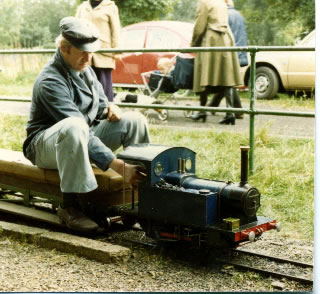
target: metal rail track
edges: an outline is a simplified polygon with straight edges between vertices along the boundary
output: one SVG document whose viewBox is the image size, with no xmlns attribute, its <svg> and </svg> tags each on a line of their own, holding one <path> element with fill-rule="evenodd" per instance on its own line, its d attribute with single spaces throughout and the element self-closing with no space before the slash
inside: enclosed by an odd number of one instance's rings
<svg viewBox="0 0 320 294">
<path fill-rule="evenodd" d="M 224 264 L 228 264 L 240 269 L 252 271 L 265 275 L 267 275 L 279 278 L 284 278 L 295 281 L 300 283 L 309 284 L 313 284 L 313 279 L 305 277 L 292 275 L 290 274 L 282 273 L 279 271 L 262 269 L 262 268 L 250 265 L 241 262 L 236 262 L 227 258 L 226 259 L 218 258 L 215 260 Z M 238 253 L 252 256 L 272 261 L 279 263 L 284 263 L 292 265 L 297 267 L 308 268 L 313 268 L 312 264 L 302 262 L 273 256 L 257 253 L 250 251 L 245 250 L 234 249 L 231 251 Z"/>
<path fill-rule="evenodd" d="M 153 242 L 145 242 L 137 240 L 127 239 L 128 238 L 123 238 L 121 241 L 125 243 L 131 243 L 135 245 L 140 245 L 144 247 L 153 248 L 155 248 L 159 245 L 157 243 Z"/>
<path fill-rule="evenodd" d="M 273 276 L 279 278 L 284 278 L 306 284 L 312 284 L 313 280 L 305 277 L 301 277 L 288 274 L 282 273 L 278 271 L 267 270 L 253 266 L 242 263 L 237 262 L 219 257 L 219 258 L 214 259 L 218 262 L 225 264 L 233 265 L 234 267 L 246 270 L 257 272 L 266 275 Z M 240 254 L 248 255 L 264 259 L 273 261 L 279 263 L 284 263 L 296 266 L 302 268 L 313 268 L 312 264 L 273 256 L 257 253 L 243 249 L 232 249 L 233 252 Z M 122 241 L 127 243 L 129 242 L 138 245 L 151 248 L 155 248 L 159 245 L 155 242 L 146 242 L 124 238 Z M 130 228 L 133 230 L 142 231 L 140 228 Z M 30 209 L 29 207 L 25 209 Z"/>
<path fill-rule="evenodd" d="M 236 252 L 254 256 L 260 257 L 272 260 L 279 262 L 288 263 L 302 267 L 311 268 L 313 268 L 313 264 L 297 261 L 289 259 L 282 258 L 274 256 L 267 255 L 246 250 L 240 249 L 242 250 L 237 249 L 233 249 L 234 252 Z"/>
<path fill-rule="evenodd" d="M 252 271 L 265 275 L 272 276 L 278 278 L 285 278 L 289 280 L 294 281 L 305 284 L 313 284 L 313 280 L 305 277 L 301 277 L 283 273 L 277 271 L 267 270 L 237 262 L 231 261 L 227 259 L 223 259 L 219 257 L 214 260 L 224 264 L 228 264 L 240 269 Z M 313 265 L 308 263 L 287 259 L 274 256 L 267 255 L 241 249 L 242 250 L 236 249 L 232 249 L 232 251 L 238 253 L 252 256 L 269 260 L 280 263 L 285 263 L 299 267 L 308 268 L 313 268 Z M 129 239 L 123 239 L 122 241 L 150 248 L 156 248 L 158 243 L 150 242 L 146 242 Z"/>
<path fill-rule="evenodd" d="M 305 277 L 301 277 L 289 274 L 283 273 L 277 271 L 267 270 L 242 263 L 236 262 L 218 257 L 214 260 L 223 264 L 228 264 L 240 269 L 252 271 L 265 275 L 272 276 L 278 278 L 285 278 L 289 280 L 294 281 L 305 284 L 313 284 L 313 280 Z M 241 249 L 242 250 L 236 249 L 232 249 L 232 252 L 240 253 L 241 254 L 248 255 L 256 257 L 273 261 L 273 262 L 290 264 L 298 267 L 309 268 L 313 268 L 313 265 L 308 263 L 287 259 L 282 258 L 274 256 L 267 255 Z M 129 239 L 123 239 L 124 242 L 142 246 L 150 248 L 156 248 L 158 243 L 152 242 L 146 242 Z"/>
</svg>

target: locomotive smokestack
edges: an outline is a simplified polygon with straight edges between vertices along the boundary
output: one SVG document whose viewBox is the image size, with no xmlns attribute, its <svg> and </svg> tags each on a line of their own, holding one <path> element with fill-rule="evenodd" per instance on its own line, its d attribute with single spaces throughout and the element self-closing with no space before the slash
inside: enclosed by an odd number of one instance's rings
<svg viewBox="0 0 320 294">
<path fill-rule="evenodd" d="M 250 148 L 249 146 L 240 146 L 241 152 L 241 177 L 240 186 L 244 186 L 248 181 L 248 152 Z"/>
</svg>

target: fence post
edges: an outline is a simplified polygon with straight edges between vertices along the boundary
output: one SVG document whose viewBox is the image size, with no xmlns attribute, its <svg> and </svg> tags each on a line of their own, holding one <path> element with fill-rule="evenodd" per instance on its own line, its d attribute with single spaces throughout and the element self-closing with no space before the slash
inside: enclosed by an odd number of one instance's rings
<svg viewBox="0 0 320 294">
<path fill-rule="evenodd" d="M 251 58 L 250 75 L 250 122 L 249 143 L 250 147 L 249 154 L 249 173 L 253 175 L 254 169 L 254 150 L 255 124 L 255 120 L 254 107 L 256 95 L 255 83 L 256 75 L 256 69 L 255 58 L 257 50 L 253 50 L 250 53 Z"/>
</svg>

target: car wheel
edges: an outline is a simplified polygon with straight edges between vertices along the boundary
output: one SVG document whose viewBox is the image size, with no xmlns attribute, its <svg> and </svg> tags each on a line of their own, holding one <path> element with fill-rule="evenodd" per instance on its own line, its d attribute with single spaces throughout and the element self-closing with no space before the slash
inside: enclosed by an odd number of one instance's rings
<svg viewBox="0 0 320 294">
<path fill-rule="evenodd" d="M 261 66 L 256 69 L 256 77 L 255 88 L 257 95 L 257 99 L 273 99 L 279 89 L 279 80 L 277 75 L 275 71 L 269 67 Z"/>
</svg>

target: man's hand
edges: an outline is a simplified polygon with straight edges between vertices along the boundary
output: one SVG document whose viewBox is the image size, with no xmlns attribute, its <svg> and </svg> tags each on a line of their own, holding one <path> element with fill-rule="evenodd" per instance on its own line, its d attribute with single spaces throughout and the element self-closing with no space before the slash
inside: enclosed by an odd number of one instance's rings
<svg viewBox="0 0 320 294">
<path fill-rule="evenodd" d="M 107 120 L 113 122 L 119 121 L 121 118 L 121 110 L 118 106 L 114 104 L 110 104 L 106 109 L 105 111 L 107 114 Z"/>
<path fill-rule="evenodd" d="M 140 166 L 136 165 L 133 165 L 125 164 L 125 175 L 124 179 L 126 183 L 129 183 L 135 186 L 137 186 L 139 181 L 141 181 L 145 179 L 146 177 L 146 175 Z"/>
<path fill-rule="evenodd" d="M 138 181 L 141 181 L 145 179 L 146 175 L 144 171 L 141 167 L 137 165 L 125 164 L 122 160 L 118 159 L 114 159 L 110 164 L 109 168 L 111 168 L 118 173 L 123 176 L 125 183 L 131 184 L 136 186 L 138 183 Z"/>
</svg>

